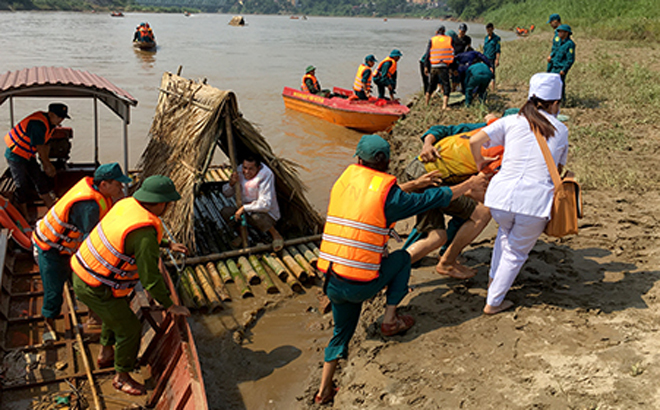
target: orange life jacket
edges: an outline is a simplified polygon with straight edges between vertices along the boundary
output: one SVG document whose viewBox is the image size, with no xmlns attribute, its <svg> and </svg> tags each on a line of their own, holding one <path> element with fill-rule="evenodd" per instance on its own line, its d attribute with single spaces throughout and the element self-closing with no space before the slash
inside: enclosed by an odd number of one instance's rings
<svg viewBox="0 0 660 410">
<path fill-rule="evenodd" d="M 102 195 L 100 192 L 93 188 L 93 177 L 85 177 L 77 183 L 50 209 L 42 219 L 37 222 L 36 227 L 33 233 L 33 240 L 36 245 L 44 251 L 50 250 L 52 248 L 59 250 L 60 254 L 67 254 L 71 255 L 77 251 L 83 239 L 85 232 L 80 231 L 79 228 L 69 223 L 69 213 L 73 205 L 82 201 L 93 200 L 99 205 L 99 216 L 101 220 L 109 210 L 112 205 L 112 200 Z"/>
<path fill-rule="evenodd" d="M 346 279 L 364 282 L 378 278 L 383 253 L 386 249 L 390 231 L 395 224 L 387 225 L 384 207 L 388 193 L 397 180 L 394 176 L 359 165 L 350 165 L 336 182 L 332 188 L 317 267 L 327 274 L 330 267 L 335 274 Z"/>
<path fill-rule="evenodd" d="M 30 160 L 35 157 L 36 151 L 36 147 L 31 144 L 30 137 L 26 135 L 27 128 L 30 121 L 34 120 L 42 122 L 46 127 L 45 143 L 47 143 L 50 138 L 54 128 L 50 124 L 47 113 L 39 111 L 32 114 L 25 118 L 10 130 L 5 136 L 4 141 L 14 154 L 18 155 L 28 160 Z"/>
<path fill-rule="evenodd" d="M 387 78 L 392 78 L 395 73 L 396 73 L 397 69 L 397 61 L 390 57 L 386 57 L 388 58 L 383 59 L 379 64 L 376 71 L 376 76 L 379 76 L 381 72 L 381 68 L 384 63 L 388 61 L 392 63 L 387 72 L 386 75 Z"/>
<path fill-rule="evenodd" d="M 454 59 L 454 50 L 452 45 L 452 41 L 451 37 L 444 35 L 437 35 L 431 38 L 430 58 L 429 59 L 431 66 L 435 66 L 441 64 L 441 63 L 448 64 L 452 63 Z"/>
<path fill-rule="evenodd" d="M 370 67 L 365 64 L 361 64 L 358 68 L 354 82 L 353 90 L 357 92 L 360 91 L 364 91 L 368 96 L 371 91 L 371 82 L 373 74 Z M 366 83 L 366 90 L 363 81 L 363 75 L 366 69 L 369 71 L 369 77 Z"/>
<path fill-rule="evenodd" d="M 309 73 L 308 73 L 303 76 L 302 81 L 301 90 L 306 92 L 311 93 L 306 84 L 306 80 L 308 79 L 312 80 L 313 83 L 316 90 L 320 90 L 320 87 L 318 81 L 315 76 Z"/>
<path fill-rule="evenodd" d="M 93 287 L 106 285 L 112 288 L 113 296 L 122 297 L 128 296 L 139 280 L 136 262 L 133 255 L 126 254 L 125 247 L 126 237 L 132 232 L 138 229 L 150 226 L 156 229 L 159 244 L 163 236 L 163 231 L 160 219 L 146 209 L 133 197 L 119 200 L 89 235 L 71 261 L 71 266 L 73 270 L 84 282 Z"/>
</svg>

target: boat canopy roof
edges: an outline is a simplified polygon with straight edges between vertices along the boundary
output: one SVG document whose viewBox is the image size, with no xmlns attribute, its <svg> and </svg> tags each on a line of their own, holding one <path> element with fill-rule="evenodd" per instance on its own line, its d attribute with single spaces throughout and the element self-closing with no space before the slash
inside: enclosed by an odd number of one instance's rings
<svg viewBox="0 0 660 410">
<path fill-rule="evenodd" d="M 116 86 L 106 79 L 98 75 L 84 71 L 61 67 L 43 67 L 30 68 L 14 71 L 10 71 L 0 75 L 0 106 L 10 97 L 53 97 L 76 98 L 97 98 L 127 123 L 130 123 L 130 106 L 136 106 L 138 101 L 126 91 Z"/>
</svg>

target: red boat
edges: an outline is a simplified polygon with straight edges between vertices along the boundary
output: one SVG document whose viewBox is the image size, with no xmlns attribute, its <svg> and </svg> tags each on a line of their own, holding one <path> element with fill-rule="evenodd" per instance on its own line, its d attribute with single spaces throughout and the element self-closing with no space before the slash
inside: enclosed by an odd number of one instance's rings
<svg viewBox="0 0 660 410">
<path fill-rule="evenodd" d="M 208 406 L 198 357 L 191 331 L 185 318 L 171 316 L 158 306 L 143 289 L 137 287 L 131 298 L 131 306 L 143 325 L 141 348 L 138 356 L 140 368 L 138 378 L 146 383 L 148 395 L 132 398 L 114 389 L 110 381 L 115 369 L 100 369 L 95 360 L 100 344 L 87 339 L 95 334 L 79 327 L 78 322 L 89 312 L 67 288 L 63 314 L 54 321 L 60 339 L 48 345 L 42 344 L 43 322 L 41 308 L 43 301 L 43 284 L 32 254 L 21 247 L 20 242 L 5 229 L 0 229 L 0 353 L 0 407 L 4 409 L 25 408 L 60 408 L 60 404 L 72 408 L 118 409 L 137 408 L 207 410 Z M 88 72 L 56 67 L 36 67 L 0 74 L 0 105 L 9 99 L 11 125 L 15 124 L 14 107 L 18 98 L 86 98 L 93 101 L 95 127 L 97 131 L 98 101 L 102 102 L 123 121 L 124 169 L 128 166 L 127 131 L 130 109 L 138 103 L 130 94 L 101 77 Z M 61 138 L 51 138 L 49 156 L 56 168 L 55 191 L 60 196 L 82 177 L 92 175 L 98 163 L 99 134 L 93 134 L 94 162 L 74 163 L 70 161 L 72 130 L 68 129 Z M 11 196 L 15 185 L 6 171 L 0 179 L 0 195 Z M 37 200 L 28 205 L 31 216 L 40 217 L 46 210 L 42 202 Z M 161 271 L 175 303 L 179 303 L 172 281 L 161 262 Z M 84 339 L 78 337 L 79 330 Z"/>
<path fill-rule="evenodd" d="M 121 12 L 112 12 L 111 15 L 111 17 L 124 17 L 124 14 Z"/>
<path fill-rule="evenodd" d="M 367 101 L 347 98 L 354 93 L 350 90 L 334 87 L 333 93 L 344 97 L 327 98 L 288 87 L 285 87 L 282 93 L 285 105 L 288 108 L 318 117 L 338 125 L 364 132 L 372 133 L 390 129 L 397 120 L 409 113 L 409 108 L 395 101 L 373 98 Z"/>
</svg>

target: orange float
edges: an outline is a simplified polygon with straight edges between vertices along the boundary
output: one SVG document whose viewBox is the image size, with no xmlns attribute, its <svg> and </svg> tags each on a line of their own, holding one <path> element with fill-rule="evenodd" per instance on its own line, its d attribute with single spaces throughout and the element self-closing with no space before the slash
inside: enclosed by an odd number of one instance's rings
<svg viewBox="0 0 660 410">
<path fill-rule="evenodd" d="M 32 234 L 32 229 L 21 213 L 4 197 L 0 196 L 0 224 L 5 228 L 10 230 L 12 239 L 20 246 L 26 250 L 31 250 L 32 246 L 31 238 Z"/>
</svg>

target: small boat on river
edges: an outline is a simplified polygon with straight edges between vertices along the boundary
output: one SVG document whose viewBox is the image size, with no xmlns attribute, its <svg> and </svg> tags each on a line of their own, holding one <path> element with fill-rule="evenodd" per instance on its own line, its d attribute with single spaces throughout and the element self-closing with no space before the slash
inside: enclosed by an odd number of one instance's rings
<svg viewBox="0 0 660 410">
<path fill-rule="evenodd" d="M 122 12 L 118 12 L 116 11 L 111 13 L 111 17 L 124 17 L 124 14 Z"/>
<path fill-rule="evenodd" d="M 156 51 L 157 47 L 157 43 L 154 41 L 134 41 L 133 44 L 134 47 L 143 51 Z"/>
<path fill-rule="evenodd" d="M 351 90 L 335 87 L 332 92 L 340 97 L 327 98 L 288 87 L 285 87 L 282 94 L 286 107 L 298 111 L 318 117 L 341 126 L 368 133 L 383 131 L 392 127 L 395 122 L 409 112 L 409 108 L 396 101 L 377 99 L 366 101 L 348 99 L 353 94 Z"/>
<path fill-rule="evenodd" d="M 131 306 L 142 323 L 141 348 L 138 357 L 140 367 L 139 380 L 146 382 L 148 395 L 130 398 L 112 387 L 113 368 L 101 368 L 94 359 L 102 346 L 89 338 L 95 335 L 78 325 L 81 319 L 89 314 L 89 310 L 66 287 L 63 313 L 54 322 L 60 339 L 48 345 L 42 344 L 43 322 L 41 308 L 43 301 L 43 286 L 39 271 L 31 252 L 25 250 L 6 229 L 0 229 L 0 375 L 0 406 L 4 409 L 33 408 L 60 408 L 61 403 L 70 408 L 122 409 L 127 408 L 192 409 L 208 410 L 208 405 L 199 360 L 190 327 L 184 317 L 174 317 L 158 306 L 139 285 L 131 295 Z M 15 125 L 14 106 L 20 98 L 77 99 L 83 98 L 93 101 L 94 125 L 92 136 L 83 137 L 94 150 L 92 159 L 86 163 L 70 161 L 72 130 L 63 133 L 63 137 L 51 138 L 49 156 L 57 171 L 55 179 L 55 193 L 60 196 L 83 177 L 92 175 L 99 164 L 98 100 L 123 120 L 123 135 L 117 143 L 123 145 L 123 167 L 128 170 L 128 128 L 130 109 L 138 103 L 131 95 L 102 77 L 88 72 L 58 67 L 35 67 L 0 74 L 0 105 L 9 100 L 10 126 Z M 11 197 L 15 187 L 8 169 L 0 178 L 0 196 Z M 27 205 L 31 217 L 40 218 L 47 210 L 35 192 L 34 200 Z M 160 268 L 175 303 L 180 303 L 173 282 L 161 262 Z"/>
</svg>

